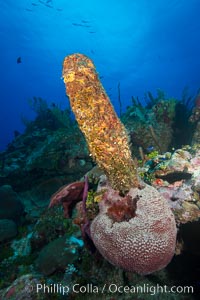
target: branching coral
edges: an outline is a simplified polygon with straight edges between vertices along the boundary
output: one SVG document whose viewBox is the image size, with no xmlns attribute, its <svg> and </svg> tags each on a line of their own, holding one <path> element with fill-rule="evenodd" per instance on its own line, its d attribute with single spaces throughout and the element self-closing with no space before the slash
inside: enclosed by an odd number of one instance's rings
<svg viewBox="0 0 200 300">
<path fill-rule="evenodd" d="M 71 106 L 80 128 L 85 136 L 91 153 L 98 165 L 102 168 L 109 179 L 110 183 L 114 189 L 120 190 L 123 194 L 129 190 L 131 186 L 137 186 L 138 183 L 136 171 L 129 147 L 128 137 L 125 128 L 119 120 L 99 79 L 95 67 L 90 59 L 81 54 L 74 54 L 65 58 L 63 66 L 63 76 L 66 87 L 66 92 L 69 97 Z"/>
</svg>

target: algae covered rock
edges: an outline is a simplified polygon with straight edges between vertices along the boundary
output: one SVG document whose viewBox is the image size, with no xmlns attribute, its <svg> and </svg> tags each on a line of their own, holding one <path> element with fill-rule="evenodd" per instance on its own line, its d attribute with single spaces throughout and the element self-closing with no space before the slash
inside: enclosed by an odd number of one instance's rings
<svg viewBox="0 0 200 300">
<path fill-rule="evenodd" d="M 0 222 L 0 242 L 10 239 L 16 236 L 17 234 L 17 227 L 14 221 L 7 219 L 1 219 Z"/>
<path fill-rule="evenodd" d="M 10 185 L 4 185 L 0 187 L 0 219 L 9 219 L 14 221 L 18 223 L 20 220 L 21 216 L 22 216 L 24 211 L 24 207 L 19 198 L 16 192 L 14 192 L 14 191 Z"/>
<path fill-rule="evenodd" d="M 41 284 L 41 279 L 39 276 L 35 276 L 31 274 L 26 274 L 16 279 L 9 287 L 2 290 L 0 290 L 0 299 L 4 299 L 15 300 L 17 299 L 20 300 L 24 299 L 31 300 L 49 299 L 49 296 L 42 293 L 42 294 L 37 292 L 36 287 L 37 284 Z"/>
<path fill-rule="evenodd" d="M 78 259 L 79 255 L 79 251 L 78 253 L 79 248 L 83 246 L 83 242 L 75 237 L 67 238 L 63 236 L 51 242 L 42 249 L 35 263 L 38 270 L 42 273 L 46 275 L 49 275 L 53 273 L 58 270 L 65 270 L 68 264 L 71 264 Z"/>
</svg>

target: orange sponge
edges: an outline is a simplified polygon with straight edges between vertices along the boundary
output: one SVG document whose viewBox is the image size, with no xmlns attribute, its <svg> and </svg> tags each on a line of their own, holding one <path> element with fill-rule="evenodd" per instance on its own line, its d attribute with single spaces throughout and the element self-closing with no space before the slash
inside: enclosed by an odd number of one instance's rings
<svg viewBox="0 0 200 300">
<path fill-rule="evenodd" d="M 94 159 L 107 176 L 112 188 L 118 190 L 124 195 L 131 187 L 138 186 L 138 182 L 136 168 L 134 164 L 129 146 L 128 137 L 124 126 L 120 121 L 116 114 L 112 105 L 100 81 L 93 62 L 86 56 L 81 54 L 74 54 L 66 57 L 63 64 L 63 76 L 66 87 L 66 92 L 70 100 L 70 103 L 75 116 L 81 130 L 84 134 L 91 154 Z"/>
</svg>

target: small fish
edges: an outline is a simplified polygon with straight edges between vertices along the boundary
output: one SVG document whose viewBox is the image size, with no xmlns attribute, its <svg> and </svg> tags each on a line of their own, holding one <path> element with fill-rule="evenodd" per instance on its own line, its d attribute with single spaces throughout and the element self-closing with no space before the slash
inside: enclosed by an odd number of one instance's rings
<svg viewBox="0 0 200 300">
<path fill-rule="evenodd" d="M 71 24 L 74 26 L 84 26 L 82 24 L 74 23 Z"/>
<path fill-rule="evenodd" d="M 147 153 L 152 153 L 150 152 L 154 151 L 154 147 L 152 145 L 146 148 Z"/>
<path fill-rule="evenodd" d="M 21 57 L 18 57 L 17 60 L 17 64 L 23 63 L 22 62 Z"/>
<path fill-rule="evenodd" d="M 88 33 L 93 34 L 97 32 L 91 31 Z"/>
<path fill-rule="evenodd" d="M 89 21 L 83 20 L 80 21 L 83 23 L 89 23 Z"/>
<path fill-rule="evenodd" d="M 32 12 L 32 10 L 27 8 L 24 9 L 27 11 Z"/>
<path fill-rule="evenodd" d="M 37 6 L 39 5 L 35 3 L 31 3 L 32 6 Z"/>
<path fill-rule="evenodd" d="M 45 6 L 49 8 L 53 8 L 54 7 L 48 4 L 44 4 Z"/>
<path fill-rule="evenodd" d="M 92 27 L 88 25 L 84 25 L 79 23 L 72 23 L 73 26 L 88 27 Z"/>
</svg>

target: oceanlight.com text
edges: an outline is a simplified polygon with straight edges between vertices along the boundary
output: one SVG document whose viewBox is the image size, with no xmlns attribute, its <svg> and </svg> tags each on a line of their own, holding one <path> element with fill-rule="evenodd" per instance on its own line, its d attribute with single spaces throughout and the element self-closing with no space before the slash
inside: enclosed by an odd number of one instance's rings
<svg viewBox="0 0 200 300">
<path fill-rule="evenodd" d="M 59 283 L 55 284 L 42 284 L 38 283 L 35 287 L 31 286 L 27 287 L 27 291 L 33 290 L 37 293 L 52 294 L 59 294 L 66 295 L 70 293 L 81 294 L 86 294 L 84 293 L 93 294 L 113 294 L 111 295 L 118 294 L 146 294 L 153 295 L 166 293 L 171 294 L 193 294 L 194 290 L 193 286 L 173 286 L 169 287 L 166 285 L 148 285 L 150 284 L 124 286 L 122 285 L 118 285 L 113 283 L 109 284 L 105 284 L 101 286 L 90 284 L 83 285 L 77 284 L 71 285 L 73 286 L 60 284 Z"/>
</svg>

